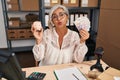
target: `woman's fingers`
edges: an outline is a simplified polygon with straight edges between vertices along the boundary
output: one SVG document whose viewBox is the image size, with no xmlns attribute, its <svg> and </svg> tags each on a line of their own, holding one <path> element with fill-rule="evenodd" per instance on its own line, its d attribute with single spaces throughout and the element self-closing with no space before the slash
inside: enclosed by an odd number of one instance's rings
<svg viewBox="0 0 120 80">
<path fill-rule="evenodd" d="M 34 30 L 33 35 L 37 38 L 41 38 L 41 37 L 43 34 L 43 29 L 39 30 Z"/>
<path fill-rule="evenodd" d="M 80 31 L 81 39 L 86 40 L 89 38 L 89 32 L 83 29 L 81 30 Z"/>
</svg>

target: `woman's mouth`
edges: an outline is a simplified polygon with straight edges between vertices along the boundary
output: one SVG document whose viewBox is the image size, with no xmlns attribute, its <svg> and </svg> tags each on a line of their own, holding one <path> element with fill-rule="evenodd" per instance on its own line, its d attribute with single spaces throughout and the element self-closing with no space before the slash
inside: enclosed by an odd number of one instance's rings
<svg viewBox="0 0 120 80">
<path fill-rule="evenodd" d="M 58 22 L 58 25 L 62 25 L 62 22 Z"/>
</svg>

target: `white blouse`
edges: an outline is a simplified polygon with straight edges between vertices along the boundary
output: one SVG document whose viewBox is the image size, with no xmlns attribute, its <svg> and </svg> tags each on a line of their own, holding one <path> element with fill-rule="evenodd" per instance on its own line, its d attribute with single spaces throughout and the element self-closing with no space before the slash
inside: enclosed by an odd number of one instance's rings
<svg viewBox="0 0 120 80">
<path fill-rule="evenodd" d="M 85 43 L 82 43 L 81 45 L 80 40 L 78 33 L 69 29 L 68 30 L 66 35 L 64 36 L 61 48 L 60 49 L 58 38 L 59 37 L 55 30 L 55 28 L 51 29 L 53 30 L 49 29 L 45 30 L 43 35 L 43 39 L 41 43 L 39 45 L 35 44 L 33 48 L 33 51 L 34 57 L 36 61 L 40 61 L 40 64 L 38 65 L 48 65 L 59 64 L 70 63 L 74 61 L 78 62 L 79 63 L 83 61 L 84 57 L 88 50 L 87 45 L 86 47 Z"/>
</svg>

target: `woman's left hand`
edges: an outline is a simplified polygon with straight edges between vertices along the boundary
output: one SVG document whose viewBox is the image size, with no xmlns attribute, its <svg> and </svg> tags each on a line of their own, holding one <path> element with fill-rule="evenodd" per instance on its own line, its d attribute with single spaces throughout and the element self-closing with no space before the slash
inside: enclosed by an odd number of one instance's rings
<svg viewBox="0 0 120 80">
<path fill-rule="evenodd" d="M 89 37 L 90 36 L 89 32 L 84 29 L 82 29 L 79 31 L 80 37 L 81 35 L 80 39 L 80 43 L 82 43 L 86 41 Z"/>
</svg>

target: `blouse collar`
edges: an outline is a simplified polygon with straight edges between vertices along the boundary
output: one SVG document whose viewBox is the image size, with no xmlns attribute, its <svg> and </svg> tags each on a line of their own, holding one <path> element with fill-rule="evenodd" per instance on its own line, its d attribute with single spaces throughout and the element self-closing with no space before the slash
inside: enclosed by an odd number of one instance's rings
<svg viewBox="0 0 120 80">
<path fill-rule="evenodd" d="M 53 29 L 53 35 L 54 33 L 57 38 L 59 37 L 54 27 Z M 65 34 L 64 38 L 67 37 L 70 31 L 71 30 L 67 29 L 67 33 Z"/>
</svg>

